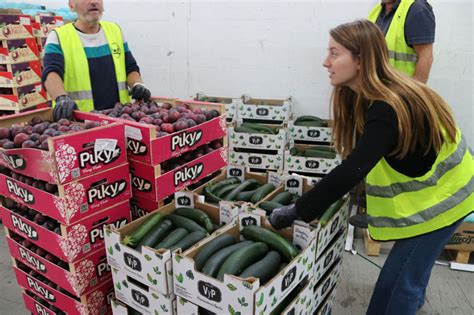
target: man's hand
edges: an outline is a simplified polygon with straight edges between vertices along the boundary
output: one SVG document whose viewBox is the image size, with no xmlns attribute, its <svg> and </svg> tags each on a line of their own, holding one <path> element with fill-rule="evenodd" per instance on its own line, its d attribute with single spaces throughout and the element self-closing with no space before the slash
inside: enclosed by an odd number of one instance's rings
<svg viewBox="0 0 474 315">
<path fill-rule="evenodd" d="M 146 86 L 142 83 L 141 83 L 138 82 L 134 84 L 130 92 L 131 95 L 133 99 L 137 100 L 141 100 L 148 101 L 151 95 L 151 93 L 149 89 L 145 87 Z"/>
<path fill-rule="evenodd" d="M 288 227 L 292 225 L 294 220 L 296 220 L 298 216 L 296 210 L 295 204 L 291 204 L 291 205 L 284 206 L 273 210 L 269 217 L 269 221 L 272 226 L 276 229 L 280 229 Z"/>
<path fill-rule="evenodd" d="M 73 111 L 78 109 L 78 107 L 74 100 L 68 95 L 59 95 L 55 100 L 56 104 L 53 110 L 53 117 L 54 121 L 57 121 L 63 118 L 70 120 L 74 119 L 73 118 Z"/>
</svg>

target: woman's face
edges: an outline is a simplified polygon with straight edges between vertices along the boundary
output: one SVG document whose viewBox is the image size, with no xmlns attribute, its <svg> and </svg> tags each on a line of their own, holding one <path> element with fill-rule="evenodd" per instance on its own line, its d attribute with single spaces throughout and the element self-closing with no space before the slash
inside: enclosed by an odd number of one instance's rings
<svg viewBox="0 0 474 315">
<path fill-rule="evenodd" d="M 330 84 L 334 86 L 347 86 L 356 92 L 357 88 L 357 80 L 359 68 L 359 59 L 353 57 L 350 51 L 330 37 L 329 41 L 328 54 L 323 63 L 323 67 L 327 68 L 328 72 L 329 72 Z"/>
</svg>

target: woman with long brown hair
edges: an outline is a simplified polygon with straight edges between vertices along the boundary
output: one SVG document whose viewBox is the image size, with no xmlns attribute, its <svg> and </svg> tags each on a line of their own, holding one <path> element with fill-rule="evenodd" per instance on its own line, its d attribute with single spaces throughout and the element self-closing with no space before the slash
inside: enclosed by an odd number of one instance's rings
<svg viewBox="0 0 474 315">
<path fill-rule="evenodd" d="M 466 142 L 455 122 L 450 107 L 439 95 L 426 85 L 404 75 L 389 64 L 387 47 L 382 33 L 376 25 L 366 20 L 360 20 L 338 26 L 330 31 L 328 54 L 323 65 L 329 72 L 330 83 L 334 86 L 332 97 L 332 111 L 334 120 L 333 137 L 336 148 L 345 160 L 310 191 L 297 200 L 295 204 L 275 209 L 269 219 L 274 228 L 283 228 L 291 225 L 293 221 L 299 218 L 308 222 L 321 215 L 328 206 L 340 198 L 365 177 L 369 233 L 375 239 L 383 241 L 394 240 L 394 245 L 379 276 L 366 314 L 415 314 L 423 304 L 425 291 L 434 263 L 453 233 L 465 217 L 474 210 L 474 162 Z"/>
</svg>

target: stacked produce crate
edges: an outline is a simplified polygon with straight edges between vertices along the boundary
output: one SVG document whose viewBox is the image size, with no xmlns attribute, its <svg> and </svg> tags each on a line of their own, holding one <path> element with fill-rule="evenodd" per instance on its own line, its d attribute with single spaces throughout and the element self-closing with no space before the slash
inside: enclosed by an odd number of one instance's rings
<svg viewBox="0 0 474 315">
<path fill-rule="evenodd" d="M 224 104 L 225 111 L 226 117 L 227 122 L 230 123 L 237 120 L 238 116 L 237 115 L 237 110 L 243 103 L 242 98 L 229 97 L 217 96 L 209 96 L 199 91 L 194 98 L 194 100 L 199 101 L 207 102 Z"/>
<path fill-rule="evenodd" d="M 127 151 L 132 178 L 133 198 L 132 214 L 135 218 L 157 209 L 165 200 L 176 192 L 203 179 L 219 170 L 227 164 L 226 129 L 226 124 L 223 106 L 218 104 L 194 101 L 187 101 L 175 99 L 156 99 L 148 103 L 138 102 L 131 104 L 117 104 L 114 108 L 97 113 L 81 113 L 81 118 L 98 121 L 102 123 L 122 122 L 126 125 Z"/>
<path fill-rule="evenodd" d="M 282 173 L 284 164 L 283 157 L 284 152 L 287 141 L 286 124 L 292 117 L 291 99 L 278 100 L 274 99 L 262 99 L 244 98 L 237 111 L 238 119 L 229 129 L 229 164 L 249 167 L 252 171 L 259 171 L 274 170 Z"/>
<path fill-rule="evenodd" d="M 330 122 L 315 116 L 301 116 L 288 124 L 288 133 L 289 143 L 288 148 L 285 153 L 284 169 L 286 173 L 304 175 L 315 179 L 316 181 L 328 173 L 341 163 L 341 159 L 336 153 L 335 149 L 331 146 L 332 134 Z"/>
<path fill-rule="evenodd" d="M 18 283 L 22 290 L 25 303 L 28 309 L 35 314 L 104 314 L 110 312 L 108 300 L 113 288 L 110 270 L 106 263 L 103 226 L 111 225 L 117 228 L 131 221 L 129 201 L 131 197 L 131 185 L 126 154 L 125 129 L 123 124 L 117 123 L 101 126 L 94 122 L 79 123 L 62 119 L 53 124 L 51 109 L 41 109 L 0 118 L 0 163 L 2 167 L 0 177 L 0 193 L 2 197 L 1 213 Z"/>
<path fill-rule="evenodd" d="M 37 42 L 33 34 L 33 29 L 30 16 L 19 14 L 0 14 L 0 111 L 7 111 L 6 113 L 19 112 L 23 110 L 32 108 L 48 101 L 47 95 L 41 84 L 41 67 Z"/>
<path fill-rule="evenodd" d="M 44 56 L 44 49 L 47 37 L 51 31 L 58 27 L 62 26 L 64 23 L 62 16 L 56 16 L 52 14 L 38 14 L 33 17 L 34 22 L 32 22 L 33 30 L 33 34 L 36 40 L 38 47 L 41 63 L 42 65 L 42 60 Z"/>
</svg>

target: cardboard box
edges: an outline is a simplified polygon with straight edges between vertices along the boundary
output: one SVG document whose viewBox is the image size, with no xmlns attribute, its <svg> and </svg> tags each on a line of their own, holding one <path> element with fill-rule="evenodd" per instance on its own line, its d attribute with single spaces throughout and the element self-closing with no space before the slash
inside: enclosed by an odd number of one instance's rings
<svg viewBox="0 0 474 315">
<path fill-rule="evenodd" d="M 340 260 L 344 251 L 345 240 L 347 233 L 345 228 L 343 231 L 340 231 L 327 247 L 323 253 L 317 258 L 314 268 L 313 267 L 314 273 L 313 279 L 316 284 L 320 279 L 326 275 L 328 271 L 335 262 Z"/>
<path fill-rule="evenodd" d="M 93 175 L 62 185 L 58 185 L 58 196 L 56 195 L 23 183 L 4 174 L 0 174 L 0 194 L 52 218 L 60 222 L 65 225 L 69 225 L 110 207 L 129 200 L 131 197 L 131 186 L 128 163 L 122 165 Z"/>
<path fill-rule="evenodd" d="M 289 150 L 285 150 L 285 159 L 284 168 L 285 172 L 290 172 L 294 171 L 299 172 L 319 174 L 327 174 L 336 167 L 341 164 L 342 160 L 338 154 L 335 159 L 319 158 L 315 157 L 293 156 L 291 155 Z M 298 151 L 302 152 L 306 149 L 312 147 L 311 145 L 295 144 L 294 146 Z"/>
<path fill-rule="evenodd" d="M 281 154 L 283 154 L 283 151 L 286 146 L 287 142 L 286 128 L 279 128 L 277 134 L 250 133 L 236 132 L 233 126 L 228 128 L 229 147 L 230 149 L 239 148 L 249 149 L 268 150 L 272 150 L 277 151 Z M 273 127 L 269 125 L 265 125 L 265 126 Z"/>
<path fill-rule="evenodd" d="M 167 296 L 146 286 L 144 286 L 126 275 L 118 269 L 112 268 L 113 279 L 116 298 L 136 310 L 143 314 L 148 314 L 152 315 L 159 314 L 176 314 L 175 309 L 175 295 L 171 294 Z"/>
<path fill-rule="evenodd" d="M 46 92 L 42 87 L 41 83 L 36 83 L 19 87 L 2 88 L 3 92 L 0 93 L 8 93 L 6 94 L 0 94 L 0 110 L 13 111 L 18 112 L 26 109 L 31 108 L 42 103 L 49 101 L 49 97 Z"/>
<path fill-rule="evenodd" d="M 244 97 L 243 102 L 238 108 L 237 114 L 239 118 L 245 121 L 248 120 L 265 120 L 271 123 L 281 122 L 290 120 L 292 117 L 292 109 L 291 98 L 285 99 L 261 99 Z"/>
<path fill-rule="evenodd" d="M 132 176 L 132 180 L 133 196 L 145 198 L 155 201 L 159 201 L 192 184 L 227 165 L 227 147 L 222 147 L 189 162 L 179 167 L 165 173 L 162 173 L 160 165 L 154 166 L 130 160 L 130 169 Z"/>
<path fill-rule="evenodd" d="M 474 223 L 470 222 L 463 222 L 457 229 L 445 248 L 446 249 L 450 249 L 454 250 L 471 252 L 474 251 Z"/>
<path fill-rule="evenodd" d="M 5 150 L 0 147 L 0 164 L 18 173 L 55 184 L 63 184 L 91 174 L 121 165 L 127 161 L 126 154 L 124 124 L 115 123 L 109 125 L 49 138 L 49 151 L 22 148 Z M 39 117 L 46 121 L 52 121 L 52 108 L 46 108 L 3 117 L 0 118 L 0 127 L 9 127 L 14 124 L 24 125 L 34 117 Z"/>
<path fill-rule="evenodd" d="M 110 299 L 113 295 L 113 283 L 111 280 L 104 282 L 94 290 L 84 295 L 77 299 L 71 297 L 49 286 L 16 267 L 13 268 L 19 285 L 26 290 L 40 297 L 48 303 L 69 314 L 104 314 L 108 312 Z"/>
<path fill-rule="evenodd" d="M 16 38 L 16 39 L 20 39 L 33 37 L 33 33 L 31 23 L 31 19 L 29 15 L 17 14 L 0 14 L 0 40 Z"/>
<path fill-rule="evenodd" d="M 336 299 L 337 288 L 336 284 L 331 290 L 330 292 L 325 299 L 320 305 L 318 309 L 316 310 L 314 314 L 319 315 L 331 315 L 332 313 L 331 311 Z"/>
<path fill-rule="evenodd" d="M 244 103 L 243 102 L 242 98 L 225 97 L 219 96 L 209 96 L 202 93 L 196 93 L 196 96 L 194 98 L 195 101 L 202 101 L 207 102 L 224 104 L 226 116 L 228 122 L 237 119 L 237 108 Z"/>
<path fill-rule="evenodd" d="M 115 298 L 114 297 L 111 301 L 112 313 L 114 315 L 128 315 L 129 313 L 127 307 L 124 303 L 120 301 Z"/>
<path fill-rule="evenodd" d="M 119 229 L 108 226 L 105 227 L 105 241 L 109 265 L 114 268 L 119 269 L 122 274 L 128 276 L 144 285 L 149 286 L 151 289 L 166 295 L 173 293 L 172 276 L 173 272 L 172 270 L 171 251 L 164 249 L 155 250 L 149 247 L 142 247 L 141 252 L 126 245 L 122 244 L 123 237 L 133 231 L 154 214 L 150 213 L 124 226 Z M 194 207 L 202 210 L 207 213 L 213 222 L 219 222 L 219 213 L 215 208 L 203 203 L 198 202 L 198 196 L 193 196 Z M 176 204 L 169 204 L 157 210 L 157 211 L 165 215 L 173 212 L 176 208 Z M 193 248 L 203 242 L 205 239 L 192 247 Z"/>
<path fill-rule="evenodd" d="M 11 64 L 20 63 L 39 60 L 39 53 L 36 40 L 32 37 L 33 38 L 17 39 L 7 39 L 1 40 L 0 55 L 0 64 Z"/>
<path fill-rule="evenodd" d="M 238 152 L 234 150 L 230 149 L 229 152 L 229 164 L 233 165 L 237 165 L 254 169 L 271 170 L 276 170 L 283 171 L 284 159 L 283 154 L 279 153 L 275 154 L 250 153 L 246 152 Z"/>
<path fill-rule="evenodd" d="M 314 262 L 315 234 L 309 227 L 294 225 L 293 230 L 283 236 L 291 240 L 302 248 L 301 252 L 282 270 L 264 285 L 259 284 L 259 279 L 250 278 L 246 280 L 225 274 L 223 281 L 208 276 L 196 270 L 194 266 L 194 258 L 199 251 L 200 247 L 213 239 L 217 234 L 228 233 L 238 237 L 243 226 L 250 224 L 259 224 L 261 217 L 250 214 L 241 214 L 229 224 L 220 229 L 212 236 L 186 252 L 182 254 L 178 252 L 173 253 L 174 285 L 176 295 L 202 307 L 218 314 L 238 312 L 242 314 L 258 314 L 262 312 L 266 314 L 272 311 L 301 280 L 311 273 Z"/>
<path fill-rule="evenodd" d="M 0 87 L 19 87 L 29 85 L 36 83 L 41 82 L 41 73 L 42 69 L 39 60 L 28 62 L 16 64 L 5 65 L 5 71 L 0 71 Z"/>
<path fill-rule="evenodd" d="M 104 239 L 103 226 L 111 224 L 117 227 L 123 226 L 130 221 L 130 210 L 128 201 L 110 208 L 106 209 L 75 223 L 75 224 L 68 226 L 61 225 L 61 234 L 57 234 L 34 222 L 0 205 L 0 212 L 3 212 L 2 222 L 5 227 L 35 244 L 63 260 L 67 262 L 74 262 L 85 257 L 104 246 Z"/>
<path fill-rule="evenodd" d="M 97 121 L 103 123 L 121 122 L 125 124 L 125 131 L 127 139 L 127 150 L 129 159 L 155 166 L 162 162 L 181 155 L 186 152 L 191 151 L 202 145 L 206 144 L 214 140 L 226 137 L 227 129 L 223 106 L 211 103 L 192 101 L 187 101 L 172 99 L 167 99 L 165 102 L 175 104 L 187 104 L 191 109 L 198 108 L 215 109 L 222 115 L 212 119 L 196 126 L 164 136 L 157 138 L 156 126 L 107 116 L 102 114 L 88 113 L 78 113 L 80 119 Z"/>
<path fill-rule="evenodd" d="M 313 286 L 311 289 L 312 304 L 310 313 L 313 314 L 317 309 L 321 310 L 321 305 L 325 302 L 325 298 L 335 291 L 334 289 L 339 279 L 342 267 L 342 261 L 340 260 L 335 262 L 327 273 L 325 277 L 318 282 L 313 282 Z"/>
<path fill-rule="evenodd" d="M 49 308 L 51 306 L 46 301 L 42 300 L 43 303 L 40 303 L 37 301 L 31 296 L 24 292 L 22 292 L 22 296 L 25 304 L 26 309 L 32 313 L 30 314 L 39 315 L 56 315 L 56 312 L 55 312 Z"/>
<path fill-rule="evenodd" d="M 328 126 L 329 127 L 321 127 L 299 126 L 295 125 L 293 120 L 288 122 L 288 140 L 296 142 L 326 142 L 328 143 L 332 141 L 332 128 Z"/>
<path fill-rule="evenodd" d="M 51 31 L 63 25 L 64 25 L 63 17 L 59 16 L 45 15 L 36 15 L 35 18 L 35 22 L 37 23 L 37 27 L 34 28 L 34 35 L 37 37 L 47 37 Z"/>
<path fill-rule="evenodd" d="M 92 290 L 111 278 L 110 268 L 107 263 L 105 248 L 98 249 L 86 257 L 73 263 L 69 263 L 69 271 L 63 268 L 38 255 L 9 237 L 7 237 L 7 241 L 12 257 L 26 265 L 48 279 L 52 280 L 62 288 L 74 295 L 79 297 L 85 293 Z"/>
<path fill-rule="evenodd" d="M 130 201 L 131 211 L 133 220 L 137 219 L 147 214 L 156 210 L 162 206 L 162 202 L 158 201 L 154 201 L 146 198 L 134 197 L 130 199 Z"/>
</svg>

